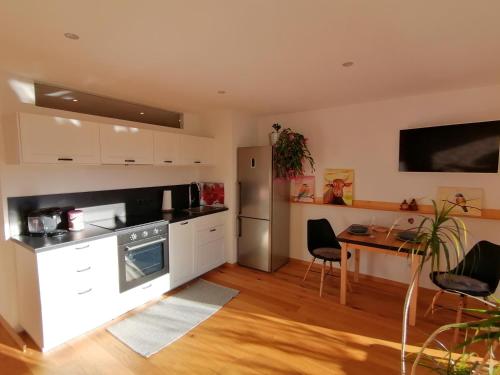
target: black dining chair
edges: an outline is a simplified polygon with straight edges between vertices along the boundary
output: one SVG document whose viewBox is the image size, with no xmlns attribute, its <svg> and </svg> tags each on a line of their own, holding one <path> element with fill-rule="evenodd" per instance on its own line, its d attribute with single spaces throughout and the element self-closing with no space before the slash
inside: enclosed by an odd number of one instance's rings
<svg viewBox="0 0 500 375">
<path fill-rule="evenodd" d="M 433 272 L 429 275 L 433 283 L 440 288 L 433 298 L 432 302 L 426 314 L 430 312 L 434 312 L 435 305 L 440 295 L 447 293 L 455 294 L 459 296 L 459 302 L 457 310 L 456 323 L 460 323 L 462 316 L 462 309 L 467 305 L 467 296 L 471 296 L 483 299 L 484 302 L 491 306 L 490 302 L 485 299 L 495 293 L 500 280 L 500 246 L 487 241 L 480 241 L 472 247 L 461 262 L 452 270 L 448 272 Z M 454 344 L 457 341 L 459 330 L 456 329 L 454 335 Z"/>
<path fill-rule="evenodd" d="M 307 223 L 307 242 L 308 250 L 313 257 L 313 258 L 306 271 L 303 281 L 305 281 L 309 272 L 313 265 L 316 259 L 324 260 L 321 273 L 320 292 L 319 290 L 320 297 L 322 296 L 325 273 L 326 262 L 330 262 L 330 268 L 328 273 L 332 272 L 332 262 L 341 262 L 341 247 L 331 226 L 327 219 L 323 218 L 324 219 L 308 220 Z M 349 259 L 351 255 L 348 251 L 347 258 Z"/>
</svg>

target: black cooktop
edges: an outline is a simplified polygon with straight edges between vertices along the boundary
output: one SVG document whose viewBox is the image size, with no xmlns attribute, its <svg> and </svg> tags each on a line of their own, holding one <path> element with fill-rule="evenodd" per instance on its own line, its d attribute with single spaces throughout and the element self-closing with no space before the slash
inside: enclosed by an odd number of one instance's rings
<svg viewBox="0 0 500 375">
<path fill-rule="evenodd" d="M 151 224 L 159 222 L 164 221 L 162 213 L 157 214 L 139 215 L 115 216 L 114 218 L 95 221 L 90 224 L 98 227 L 115 231 L 123 230 L 129 228 L 144 225 Z"/>
</svg>

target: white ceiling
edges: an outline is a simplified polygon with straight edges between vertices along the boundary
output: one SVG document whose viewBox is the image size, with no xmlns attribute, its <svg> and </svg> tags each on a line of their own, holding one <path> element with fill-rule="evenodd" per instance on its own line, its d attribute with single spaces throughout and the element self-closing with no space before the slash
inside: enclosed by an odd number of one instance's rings
<svg viewBox="0 0 500 375">
<path fill-rule="evenodd" d="M 411 2 L 398 0 L 127 0 L 41 1 L 2 0 L 0 6 L 0 68 L 21 76 L 80 90 L 170 109 L 195 111 L 228 108 L 263 114 L 296 111 L 435 91 L 500 84 L 500 0 L 420 0 Z M 77 33 L 81 40 L 73 41 L 62 37 L 65 32 Z M 353 68 L 343 68 L 341 64 L 346 61 L 355 61 Z M 226 90 L 228 94 L 218 95 L 217 90 Z"/>
</svg>

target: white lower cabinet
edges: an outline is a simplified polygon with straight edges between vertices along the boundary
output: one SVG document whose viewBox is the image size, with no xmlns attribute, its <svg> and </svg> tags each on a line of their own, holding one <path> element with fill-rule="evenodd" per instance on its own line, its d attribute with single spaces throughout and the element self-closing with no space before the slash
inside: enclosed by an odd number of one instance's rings
<svg viewBox="0 0 500 375">
<path fill-rule="evenodd" d="M 36 253 L 19 246 L 16 253 L 18 292 L 20 316 L 20 323 L 44 352 L 70 339 L 88 331 L 114 318 L 116 313 L 114 302 L 119 294 L 118 279 L 117 246 L 116 237 L 109 237 L 84 243 Z"/>
<path fill-rule="evenodd" d="M 224 225 L 226 213 L 222 212 L 193 219 L 169 225 L 169 234 L 170 240 L 169 245 L 171 288 L 174 288 L 187 282 L 219 266 L 225 262 L 224 241 Z"/>
<path fill-rule="evenodd" d="M 160 296 L 166 292 L 203 274 L 224 263 L 224 227 L 226 212 L 221 212 L 169 225 L 169 273 L 122 293 L 119 292 L 119 282 L 117 237 L 114 236 L 36 253 L 16 244 L 16 259 L 19 312 L 19 323 L 33 339 L 42 351 L 47 351 L 71 339 L 114 319 L 120 315 Z"/>
<path fill-rule="evenodd" d="M 194 278 L 195 272 L 194 245 L 194 229 L 193 220 L 187 220 L 177 223 L 169 224 L 169 270 L 171 283 L 171 287 L 174 288 Z"/>
</svg>

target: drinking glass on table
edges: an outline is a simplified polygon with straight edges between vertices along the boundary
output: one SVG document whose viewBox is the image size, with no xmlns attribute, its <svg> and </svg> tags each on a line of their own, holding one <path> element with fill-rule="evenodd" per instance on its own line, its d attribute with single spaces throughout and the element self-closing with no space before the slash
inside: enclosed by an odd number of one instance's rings
<svg viewBox="0 0 500 375">
<path fill-rule="evenodd" d="M 374 230 L 375 224 L 375 218 L 376 217 L 372 216 L 370 221 L 369 230 L 369 237 L 371 238 L 375 238 Z"/>
</svg>

